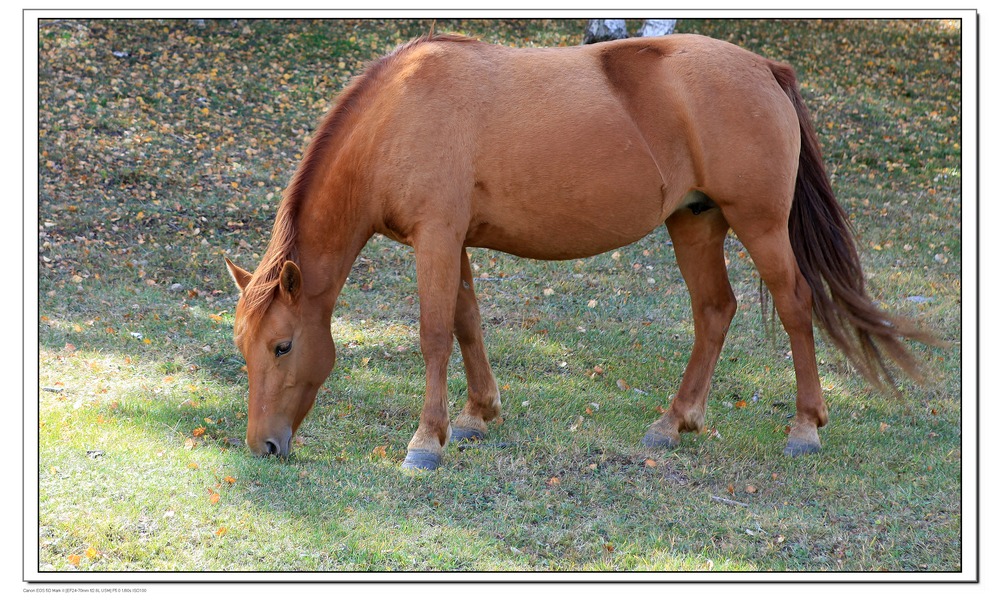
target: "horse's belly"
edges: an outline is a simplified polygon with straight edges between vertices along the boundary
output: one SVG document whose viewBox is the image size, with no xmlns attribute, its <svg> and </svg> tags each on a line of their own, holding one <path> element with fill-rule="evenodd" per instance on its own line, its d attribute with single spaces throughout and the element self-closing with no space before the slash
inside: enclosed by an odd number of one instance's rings
<svg viewBox="0 0 1000 600">
<path fill-rule="evenodd" d="M 466 241 L 466 246 L 490 248 L 522 257 L 547 260 L 561 260 L 592 256 L 630 244 L 644 237 L 664 221 L 663 203 L 658 195 L 639 200 L 619 197 L 600 199 L 578 199 L 554 198 L 523 201 L 511 200 L 498 202 L 493 218 L 478 221 L 470 228 Z"/>
</svg>

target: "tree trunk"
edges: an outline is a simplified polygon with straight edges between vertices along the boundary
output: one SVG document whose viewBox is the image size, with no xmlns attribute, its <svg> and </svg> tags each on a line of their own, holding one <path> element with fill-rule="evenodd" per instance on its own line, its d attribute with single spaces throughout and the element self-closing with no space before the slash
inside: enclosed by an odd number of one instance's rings
<svg viewBox="0 0 1000 600">
<path fill-rule="evenodd" d="M 677 19 L 647 19 L 638 33 L 639 37 L 645 37 L 669 35 L 675 30 Z"/>
<path fill-rule="evenodd" d="M 589 20 L 585 30 L 583 43 L 588 44 L 612 40 L 622 39 L 628 37 L 625 21 L 622 19 L 596 19 Z"/>
<path fill-rule="evenodd" d="M 594 19 L 588 21 L 584 35 L 583 44 L 589 44 L 613 40 L 622 39 L 629 37 L 625 21 L 621 19 Z M 673 33 L 678 19 L 646 19 L 636 35 L 640 37 L 662 36 Z"/>
</svg>

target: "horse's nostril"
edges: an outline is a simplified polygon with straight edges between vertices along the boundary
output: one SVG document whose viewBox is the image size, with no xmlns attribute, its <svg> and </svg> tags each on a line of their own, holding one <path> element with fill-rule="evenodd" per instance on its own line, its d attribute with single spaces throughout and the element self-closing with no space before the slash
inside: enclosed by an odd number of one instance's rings
<svg viewBox="0 0 1000 600">
<path fill-rule="evenodd" d="M 270 455 L 275 454 L 275 455 L 279 453 L 278 445 L 270 440 L 265 441 L 266 450 L 266 454 Z"/>
</svg>

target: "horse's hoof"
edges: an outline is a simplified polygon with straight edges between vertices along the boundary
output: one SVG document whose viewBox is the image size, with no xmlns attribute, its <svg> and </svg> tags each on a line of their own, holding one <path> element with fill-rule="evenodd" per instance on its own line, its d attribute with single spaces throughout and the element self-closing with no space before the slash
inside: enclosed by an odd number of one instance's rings
<svg viewBox="0 0 1000 600">
<path fill-rule="evenodd" d="M 427 450 L 411 449 L 408 452 L 401 466 L 405 470 L 434 470 L 439 467 L 441 460 L 441 455 Z"/>
<path fill-rule="evenodd" d="M 647 432 L 641 442 L 648 448 L 667 449 L 673 449 L 679 446 L 679 440 L 652 430 Z"/>
<path fill-rule="evenodd" d="M 784 450 L 784 455 L 790 457 L 796 457 L 820 452 L 821 446 L 818 442 L 814 442 L 798 439 L 789 439 Z"/>
<path fill-rule="evenodd" d="M 484 439 L 485 435 L 485 432 L 476 429 L 463 427 L 457 427 L 453 426 L 451 432 L 451 441 L 458 442 L 478 441 Z"/>
</svg>

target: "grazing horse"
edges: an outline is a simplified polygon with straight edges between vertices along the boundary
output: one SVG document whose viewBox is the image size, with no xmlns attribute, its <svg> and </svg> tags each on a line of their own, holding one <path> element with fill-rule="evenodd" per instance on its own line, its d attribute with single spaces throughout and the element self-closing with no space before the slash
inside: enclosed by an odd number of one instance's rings
<svg viewBox="0 0 1000 600">
<path fill-rule="evenodd" d="M 796 456 L 821 449 L 817 429 L 828 422 L 815 357 L 812 317 L 868 380 L 892 389 L 888 358 L 914 377 L 918 367 L 901 342 L 904 338 L 927 339 L 918 329 L 875 308 L 868 296 L 850 225 L 834 197 L 813 128 L 791 68 L 715 39 L 692 35 L 631 39 L 571 48 L 514 49 L 453 35 L 427 35 L 399 47 L 352 81 L 320 125 L 279 205 L 270 244 L 253 274 L 225 260 L 241 294 L 235 316 L 235 342 L 245 358 L 249 377 L 247 444 L 253 455 L 284 455 L 336 359 L 330 324 L 335 303 L 357 256 L 375 232 L 414 248 L 420 311 L 419 339 L 426 368 L 426 397 L 403 467 L 436 469 L 448 439 L 480 438 L 500 412 L 499 392 L 485 350 L 467 247 L 482 247 L 532 259 L 561 260 L 592 256 L 635 242 L 665 222 L 692 302 L 695 331 L 691 358 L 668 411 L 650 427 L 642 441 L 649 447 L 676 447 L 682 433 L 703 429 L 710 380 L 737 306 L 725 265 L 723 241 L 731 228 L 751 255 L 790 340 L 797 388 L 796 415 L 784 453 Z M 453 424 L 449 422 L 446 372 L 455 337 L 459 343 L 468 380 L 468 402 Z"/>
</svg>

